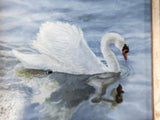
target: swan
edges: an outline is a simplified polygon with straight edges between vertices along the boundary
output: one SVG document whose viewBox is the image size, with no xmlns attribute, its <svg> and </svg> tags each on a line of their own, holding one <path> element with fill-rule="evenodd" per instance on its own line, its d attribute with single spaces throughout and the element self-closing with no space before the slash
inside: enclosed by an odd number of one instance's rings
<svg viewBox="0 0 160 120">
<path fill-rule="evenodd" d="M 95 74 L 109 72 L 113 72 L 117 73 L 120 72 L 120 67 L 118 62 L 114 54 L 109 47 L 109 43 L 114 43 L 117 48 L 121 51 L 126 61 L 127 59 L 127 54 L 129 51 L 129 49 L 127 45 L 122 36 L 116 33 L 107 33 L 102 37 L 101 44 L 101 49 L 103 56 L 107 63 L 108 67 L 101 62 L 91 50 L 84 39 L 82 30 L 74 25 L 68 24 L 70 23 L 54 22 L 45 22 L 47 23 L 43 23 L 40 27 L 39 33 L 37 35 L 37 40 L 33 40 L 32 43 L 31 47 L 37 50 L 40 53 L 33 54 L 27 53 L 23 53 L 16 50 L 12 50 L 13 54 L 20 60 L 25 68 L 32 69 L 38 69 L 47 70 L 49 69 L 55 72 L 61 72 L 73 74 Z"/>
</svg>

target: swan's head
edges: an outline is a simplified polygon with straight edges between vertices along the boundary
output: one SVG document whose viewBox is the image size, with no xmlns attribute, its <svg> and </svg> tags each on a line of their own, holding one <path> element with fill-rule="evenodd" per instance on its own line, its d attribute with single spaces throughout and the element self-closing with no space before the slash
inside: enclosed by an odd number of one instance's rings
<svg viewBox="0 0 160 120">
<path fill-rule="evenodd" d="M 121 51 L 122 51 L 122 53 L 124 57 L 125 60 L 127 60 L 127 53 L 129 52 L 129 48 L 126 42 L 123 37 L 119 34 L 115 33 L 106 33 L 103 37 L 101 42 L 101 46 L 102 52 L 106 49 L 103 48 L 106 48 L 110 43 L 114 43 L 117 48 Z"/>
<path fill-rule="evenodd" d="M 127 60 L 127 53 L 129 52 L 129 48 L 127 44 L 122 36 L 118 34 L 115 34 L 115 45 L 118 49 L 119 48 L 120 51 L 122 51 L 122 55 L 123 55 L 125 60 Z"/>
</svg>

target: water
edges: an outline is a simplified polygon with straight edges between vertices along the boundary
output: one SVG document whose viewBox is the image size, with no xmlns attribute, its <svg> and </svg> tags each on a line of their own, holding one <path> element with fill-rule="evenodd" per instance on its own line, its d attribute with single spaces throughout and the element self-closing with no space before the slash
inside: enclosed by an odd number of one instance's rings
<svg viewBox="0 0 160 120">
<path fill-rule="evenodd" d="M 0 30 L 0 99 L 0 119 L 3 120 L 107 120 L 152 120 L 152 105 L 151 60 L 151 49 L 150 4 L 150 0 L 133 1 L 111 0 L 58 0 L 60 1 L 42 0 L 37 1 L 27 0 L 22 1 L 20 0 L 2 0 L 0 6 L 0 21 L 1 25 Z M 28 70 L 21 67 L 21 63 L 15 58 L 11 52 L 12 48 L 24 52 L 29 51 L 35 52 L 30 47 L 31 40 L 36 39 L 36 35 L 39 30 L 39 26 L 46 21 L 56 21 L 69 22 L 70 24 L 74 24 L 82 28 L 86 40 L 89 46 L 98 57 L 103 60 L 100 48 L 100 40 L 104 33 L 109 32 L 113 32 L 120 33 L 125 39 L 129 45 L 130 49 L 127 62 L 125 62 L 120 52 L 112 45 L 111 46 L 119 61 L 122 72 L 120 76 L 113 77 L 109 78 L 102 75 L 101 77 L 85 75 L 73 75 L 62 73 L 54 73 L 49 75 L 45 74 L 45 71 L 37 70 Z M 110 94 L 119 84 L 121 84 L 125 93 L 123 95 L 123 101 L 120 105 L 113 102 L 102 101 L 99 103 L 93 103 L 92 99 L 99 96 L 114 100 Z"/>
</svg>

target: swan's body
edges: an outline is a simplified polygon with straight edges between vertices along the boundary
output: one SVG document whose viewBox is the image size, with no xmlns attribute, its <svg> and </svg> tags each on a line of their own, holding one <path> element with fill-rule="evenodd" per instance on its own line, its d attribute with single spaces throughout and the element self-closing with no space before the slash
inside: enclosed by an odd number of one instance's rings
<svg viewBox="0 0 160 120">
<path fill-rule="evenodd" d="M 90 49 L 87 44 L 83 36 L 83 34 L 82 30 L 74 26 L 67 23 L 55 22 L 57 23 L 46 22 L 48 23 L 44 23 L 40 28 L 40 31 L 37 36 L 37 40 L 33 41 L 32 45 L 34 49 L 38 50 L 40 54 L 27 54 L 21 53 L 15 50 L 13 50 L 14 55 L 21 61 L 26 68 L 35 69 L 41 69 L 45 70 L 49 69 L 53 71 L 60 72 L 70 73 L 75 74 L 92 74 L 108 72 L 120 72 L 120 68 L 116 58 L 115 56 L 110 49 L 109 46 L 110 43 L 114 43 L 119 49 L 122 49 L 125 43 L 124 39 L 118 34 L 113 33 L 105 34 L 102 39 L 101 44 L 101 48 L 103 55 L 107 62 L 108 66 L 108 68 L 102 63 Z"/>
</svg>

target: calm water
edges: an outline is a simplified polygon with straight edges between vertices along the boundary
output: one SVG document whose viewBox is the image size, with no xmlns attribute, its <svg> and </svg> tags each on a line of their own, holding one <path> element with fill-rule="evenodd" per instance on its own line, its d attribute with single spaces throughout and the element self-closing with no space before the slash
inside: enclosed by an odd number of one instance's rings
<svg viewBox="0 0 160 120">
<path fill-rule="evenodd" d="M 125 1 L 121 0 L 46 0 L 32 1 L 34 0 L 1 0 L 0 7 L 0 69 L 0 120 L 150 120 L 152 119 L 151 68 L 151 58 L 150 9 L 150 0 L 141 0 L 137 1 L 129 0 Z M 96 55 L 103 61 L 100 49 L 100 40 L 104 33 L 109 32 L 113 32 L 120 33 L 125 39 L 129 45 L 130 49 L 127 62 L 125 62 L 120 52 L 112 44 L 111 46 L 119 61 L 122 71 L 120 76 L 111 74 L 112 78 L 102 74 L 101 78 L 97 77 L 97 75 L 90 76 L 84 75 L 72 75 L 61 73 L 54 73 L 49 75 L 45 74 L 45 71 L 31 70 L 24 69 L 21 64 L 14 56 L 11 52 L 12 48 L 24 52 L 33 52 L 34 50 L 30 48 L 31 39 L 32 40 L 36 39 L 36 34 L 38 33 L 40 25 L 47 21 L 57 21 L 68 22 L 76 25 L 82 28 L 86 40 L 89 46 Z M 103 96 L 104 98 L 113 99 L 110 93 L 120 84 L 121 84 L 125 93 L 123 95 L 123 101 L 121 104 L 117 104 L 106 101 L 102 101 L 99 103 L 90 102 L 97 96 Z"/>
</svg>

